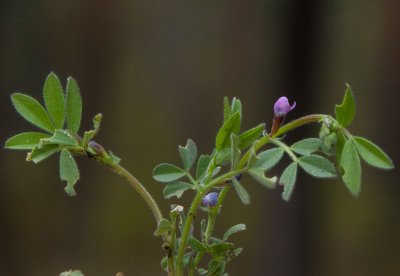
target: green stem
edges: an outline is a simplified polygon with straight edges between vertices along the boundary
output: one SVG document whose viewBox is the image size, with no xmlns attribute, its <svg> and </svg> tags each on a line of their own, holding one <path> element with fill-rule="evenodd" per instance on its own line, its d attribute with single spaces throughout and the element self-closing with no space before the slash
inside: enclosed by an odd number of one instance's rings
<svg viewBox="0 0 400 276">
<path fill-rule="evenodd" d="M 125 179 L 133 188 L 144 200 L 145 201 L 152 212 L 156 222 L 160 221 L 163 217 L 163 216 L 156 202 L 149 192 L 146 189 L 132 174 L 120 165 L 118 164 L 107 164 L 107 167 Z"/>
<path fill-rule="evenodd" d="M 178 253 L 176 261 L 176 275 L 179 276 L 183 275 L 183 258 L 186 250 L 191 226 L 194 218 L 197 212 L 199 206 L 203 197 L 210 189 L 226 180 L 231 178 L 238 174 L 247 171 L 244 169 L 240 169 L 242 170 L 237 170 L 229 172 L 218 177 L 211 181 L 200 190 L 197 193 L 191 204 L 188 214 L 185 221 L 180 241 Z"/>
<path fill-rule="evenodd" d="M 273 135 L 271 137 L 267 136 L 261 138 L 255 143 L 254 147 L 254 151 L 256 152 L 262 147 L 268 143 L 270 142 L 270 138 L 275 138 L 284 134 L 292 130 L 302 126 L 309 123 L 318 122 L 330 115 L 318 114 L 313 114 L 311 115 L 305 116 L 297 119 L 286 124 L 279 128 L 277 132 Z M 243 168 L 246 166 L 247 162 L 251 155 L 251 151 L 249 149 L 243 156 L 239 162 L 237 167 L 239 168 Z"/>
<path fill-rule="evenodd" d="M 186 172 L 186 175 L 191 182 L 193 183 L 196 188 L 199 188 L 199 184 L 198 183 L 192 176 L 189 172 Z"/>
<path fill-rule="evenodd" d="M 176 275 L 179 276 L 183 275 L 183 259 L 186 249 L 191 225 L 197 210 L 198 206 L 199 206 L 202 199 L 204 193 L 202 191 L 198 191 L 194 199 L 193 200 L 191 205 L 187 216 L 185 222 L 181 237 L 181 240 L 179 246 L 178 253 L 176 261 Z"/>
<path fill-rule="evenodd" d="M 322 120 L 329 115 L 321 114 L 314 114 L 310 115 L 307 115 L 292 121 L 280 127 L 276 134 L 275 134 L 271 137 L 273 138 L 277 137 L 294 129 L 302 126 L 309 123 L 318 122 Z"/>
<path fill-rule="evenodd" d="M 245 168 L 247 161 L 251 154 L 251 151 L 247 151 L 246 153 L 239 162 L 237 167 L 240 169 L 233 171 L 229 172 L 221 176 L 216 178 L 205 185 L 202 189 L 198 191 L 190 207 L 188 215 L 185 221 L 178 252 L 176 263 L 176 275 L 179 276 L 183 275 L 183 257 L 187 246 L 190 230 L 194 217 L 201 202 L 203 195 L 207 192 L 213 187 L 217 185 L 227 179 L 229 179 L 240 173 L 246 172 L 247 168 Z M 315 114 L 311 115 L 305 116 L 288 123 L 281 127 L 271 138 L 274 138 L 306 124 L 314 122 L 318 122 L 324 118 L 329 115 L 319 114 Z M 258 140 L 254 146 L 254 151 L 256 151 L 262 147 L 270 141 L 270 137 L 266 136 Z"/>
<path fill-rule="evenodd" d="M 288 146 L 284 143 L 276 139 L 270 139 L 272 143 L 278 146 L 284 150 L 291 158 L 294 162 L 297 162 L 298 160 L 297 156 L 296 156 L 290 148 L 289 146 Z"/>
</svg>

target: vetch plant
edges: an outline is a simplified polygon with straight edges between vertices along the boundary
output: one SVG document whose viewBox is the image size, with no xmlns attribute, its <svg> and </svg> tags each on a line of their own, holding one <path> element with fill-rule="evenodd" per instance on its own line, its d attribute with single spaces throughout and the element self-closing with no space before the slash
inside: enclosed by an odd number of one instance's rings
<svg viewBox="0 0 400 276">
<path fill-rule="evenodd" d="M 50 73 L 45 82 L 43 91 L 44 105 L 28 95 L 17 93 L 11 94 L 11 100 L 18 113 L 41 131 L 21 133 L 7 140 L 5 144 L 6 149 L 28 150 L 27 161 L 38 163 L 55 154 L 59 154 L 60 179 L 66 182 L 65 191 L 70 196 L 76 196 L 75 185 L 79 178 L 79 172 L 75 157 L 85 156 L 105 166 L 125 179 L 142 197 L 152 212 L 157 225 L 154 234 L 162 238 L 166 255 L 161 261 L 161 267 L 170 275 L 182 275 L 186 272 L 190 275 L 227 275 L 225 271 L 229 262 L 241 253 L 242 248 L 236 246 L 230 241 L 230 236 L 246 229 L 245 225 L 241 223 L 228 228 L 221 238 L 214 235 L 214 225 L 227 195 L 232 188 L 243 204 L 250 204 L 250 196 L 246 189 L 246 181 L 241 181 L 242 175 L 248 174 L 264 187 L 282 189 L 282 198 L 286 201 L 290 200 L 294 190 L 299 169 L 303 170 L 311 176 L 319 178 L 327 178 L 340 177 L 349 191 L 356 197 L 361 191 L 361 159 L 370 165 L 382 169 L 393 169 L 393 164 L 390 158 L 377 146 L 367 139 L 351 134 L 347 127 L 352 123 L 355 115 L 355 104 L 352 89 L 347 85 L 343 102 L 335 107 L 335 117 L 325 114 L 314 114 L 305 116 L 284 124 L 285 119 L 297 103 L 291 105 L 286 97 L 280 97 L 273 107 L 274 113 L 271 130 L 267 133 L 264 122 L 246 131 L 241 130 L 243 112 L 240 100 L 235 98 L 230 102 L 225 97 L 223 111 L 223 122 L 221 128 L 217 131 L 214 150 L 207 154 L 199 154 L 195 143 L 189 139 L 185 146 L 179 146 L 178 151 L 183 163 L 179 165 L 163 163 L 154 168 L 153 177 L 157 181 L 165 184 L 163 194 L 166 199 L 173 199 L 173 204 L 167 216 L 163 215 L 156 202 L 141 183 L 121 165 L 120 159 L 94 140 L 100 130 L 102 114 L 96 115 L 93 120 L 93 129 L 79 132 L 82 112 L 82 101 L 77 83 L 72 77 L 68 78 L 65 93 L 58 78 L 54 73 Z M 286 144 L 283 139 L 288 132 L 310 123 L 318 123 L 320 128 L 318 137 L 305 138 L 291 145 Z M 285 154 L 289 156 L 290 162 L 279 176 L 271 176 L 269 172 L 282 158 Z M 186 192 L 194 196 L 190 206 L 180 206 L 175 203 Z M 198 224 L 193 221 L 199 210 L 205 211 L 206 217 Z M 81 271 L 68 271 L 61 275 L 82 275 Z M 192 234 L 199 232 L 199 237 Z M 200 231 L 193 231 L 194 227 Z"/>
</svg>

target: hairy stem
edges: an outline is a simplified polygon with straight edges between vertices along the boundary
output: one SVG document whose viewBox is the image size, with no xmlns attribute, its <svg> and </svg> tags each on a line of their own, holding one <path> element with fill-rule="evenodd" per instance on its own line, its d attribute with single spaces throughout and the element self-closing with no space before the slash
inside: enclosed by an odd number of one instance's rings
<svg viewBox="0 0 400 276">
<path fill-rule="evenodd" d="M 231 178 L 238 174 L 247 171 L 244 169 L 240 169 L 242 170 L 237 170 L 229 172 L 218 177 L 211 181 L 207 184 L 200 190 L 197 193 L 191 204 L 188 214 L 185 221 L 180 242 L 179 247 L 176 263 L 176 275 L 178 276 L 183 275 L 183 259 L 187 246 L 190 230 L 192 223 L 197 212 L 199 206 L 203 197 L 210 189 L 226 180 Z"/>
<path fill-rule="evenodd" d="M 180 242 L 179 247 L 176 263 L 176 275 L 178 276 L 183 275 L 183 257 L 185 253 L 187 246 L 190 229 L 199 206 L 201 202 L 202 197 L 213 187 L 224 181 L 233 177 L 238 174 L 246 171 L 245 164 L 246 166 L 247 161 L 251 154 L 249 150 L 242 158 L 237 167 L 240 169 L 233 171 L 229 172 L 211 181 L 198 191 L 191 205 L 189 210 L 188 215 L 185 221 Z M 276 133 L 272 135 L 271 139 L 277 137 L 303 125 L 314 122 L 318 122 L 327 116 L 322 114 L 315 114 L 302 117 L 286 124 L 278 129 Z M 255 152 L 270 141 L 270 137 L 266 136 L 258 140 L 254 147 Z M 207 228 L 211 229 L 209 233 L 212 233 L 213 225 Z M 195 260 L 199 262 L 201 260 Z"/>
</svg>

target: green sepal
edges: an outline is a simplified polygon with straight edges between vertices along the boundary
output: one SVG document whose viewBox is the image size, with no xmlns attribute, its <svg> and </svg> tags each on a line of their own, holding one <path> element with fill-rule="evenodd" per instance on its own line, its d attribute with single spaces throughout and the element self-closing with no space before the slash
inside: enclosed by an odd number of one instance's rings
<svg viewBox="0 0 400 276">
<path fill-rule="evenodd" d="M 298 159 L 299 164 L 302 169 L 309 174 L 315 177 L 322 178 L 328 178 L 335 177 L 337 176 L 335 168 L 333 164 L 327 159 L 319 155 L 306 155 L 308 156 L 303 156 L 299 158 Z"/>
<path fill-rule="evenodd" d="M 15 108 L 20 115 L 26 120 L 36 126 L 42 129 L 51 133 L 53 132 L 55 128 L 53 123 L 50 118 L 47 112 L 41 104 L 35 99 L 27 95 L 19 93 L 15 93 L 11 95 L 11 100 Z"/>
<path fill-rule="evenodd" d="M 297 176 L 298 165 L 297 162 L 293 162 L 285 169 L 280 178 L 279 183 L 284 186 L 284 190 L 282 193 L 282 197 L 285 201 L 289 201 L 293 193 L 294 187 L 296 182 Z"/>
<path fill-rule="evenodd" d="M 354 118 L 355 114 L 355 104 L 353 92 L 350 86 L 351 85 L 346 84 L 347 87 L 343 101 L 340 105 L 336 105 L 335 111 L 336 115 L 336 119 L 341 126 L 346 127 L 351 124 Z"/>
<path fill-rule="evenodd" d="M 179 146 L 179 153 L 181 157 L 183 165 L 186 171 L 189 171 L 193 164 L 196 159 L 197 155 L 197 148 L 194 142 L 190 139 L 189 138 L 185 147 Z"/>
<path fill-rule="evenodd" d="M 37 132 L 24 132 L 26 133 L 21 133 L 14 136 L 8 139 L 5 143 L 5 148 L 9 149 L 26 150 L 32 150 L 35 146 L 39 144 L 40 140 L 46 138 L 50 137 L 50 135 L 48 134 Z"/>
<path fill-rule="evenodd" d="M 322 144 L 322 143 L 321 139 L 317 138 L 309 138 L 297 142 L 291 146 L 291 150 L 301 155 L 309 155 L 314 152 L 319 150 Z"/>
<path fill-rule="evenodd" d="M 71 77 L 67 78 L 66 95 L 66 100 L 65 104 L 67 128 L 73 133 L 78 133 L 80 127 L 82 112 L 82 100 L 77 82 Z"/>
<path fill-rule="evenodd" d="M 47 77 L 44 86 L 43 91 L 43 95 L 46 108 L 54 124 L 56 129 L 62 129 L 64 124 L 65 116 L 65 111 L 64 94 L 63 89 L 58 77 L 55 73 L 51 72 Z"/>
<path fill-rule="evenodd" d="M 375 167 L 383 169 L 390 169 L 394 168 L 393 162 L 385 152 L 376 145 L 370 141 L 364 138 L 360 137 L 353 137 L 352 140 L 354 143 L 359 154 L 364 161 L 369 164 Z"/>
<path fill-rule="evenodd" d="M 230 236 L 238 232 L 246 230 L 246 225 L 244 224 L 237 224 L 233 226 L 228 229 L 225 233 L 223 237 L 223 240 L 227 240 Z"/>
<path fill-rule="evenodd" d="M 168 183 L 163 190 L 163 191 L 164 198 L 170 198 L 174 196 L 175 196 L 178 198 L 180 198 L 186 190 L 195 188 L 194 187 L 193 184 L 188 183 L 180 181 L 175 182 L 169 183 Z"/>
<path fill-rule="evenodd" d="M 157 224 L 157 228 L 155 232 L 154 233 L 155 236 L 159 236 L 172 230 L 172 226 L 170 222 L 166 219 L 161 219 Z"/>
<path fill-rule="evenodd" d="M 246 205 L 250 203 L 250 196 L 243 186 L 233 177 L 232 180 L 232 184 L 240 199 L 244 205 Z"/>
<path fill-rule="evenodd" d="M 352 140 L 347 140 L 344 146 L 342 154 L 340 166 L 341 166 L 342 178 L 346 186 L 353 195 L 356 196 L 358 195 L 361 189 L 361 176 L 362 172 L 361 168 L 360 159 L 358 153 L 354 144 Z"/>
<path fill-rule="evenodd" d="M 174 165 L 166 163 L 163 163 L 156 166 L 153 171 L 153 178 L 158 181 L 161 182 L 172 182 L 177 180 L 181 178 L 186 175 L 186 172 L 182 169 Z"/>
</svg>

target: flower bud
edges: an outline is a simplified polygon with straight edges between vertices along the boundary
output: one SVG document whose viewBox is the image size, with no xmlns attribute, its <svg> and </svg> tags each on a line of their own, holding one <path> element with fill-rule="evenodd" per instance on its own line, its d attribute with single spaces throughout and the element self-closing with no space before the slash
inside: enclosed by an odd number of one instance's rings
<svg viewBox="0 0 400 276">
<path fill-rule="evenodd" d="M 218 193 L 216 192 L 212 192 L 203 197 L 203 205 L 206 207 L 213 207 L 217 204 L 218 198 Z"/>
<path fill-rule="evenodd" d="M 290 105 L 287 98 L 285 97 L 280 97 L 276 102 L 274 105 L 274 113 L 276 117 L 284 117 L 289 112 L 296 107 L 296 103 L 295 101 L 291 107 Z"/>
</svg>

